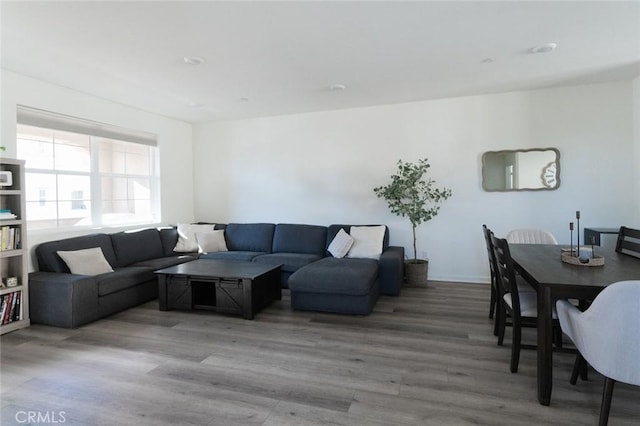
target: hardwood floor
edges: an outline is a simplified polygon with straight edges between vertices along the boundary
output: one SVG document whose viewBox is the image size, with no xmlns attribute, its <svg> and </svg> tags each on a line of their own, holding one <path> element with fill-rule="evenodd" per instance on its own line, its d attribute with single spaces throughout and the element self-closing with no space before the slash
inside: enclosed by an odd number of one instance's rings
<svg viewBox="0 0 640 426">
<path fill-rule="evenodd" d="M 362 317 L 291 311 L 287 291 L 282 299 L 256 315 L 255 321 L 207 312 L 158 311 L 157 300 L 74 330 L 37 326 L 4 335 L 1 339 L 2 425 L 27 424 L 28 415 L 53 423 L 88 425 L 392 425 L 597 425 L 603 379 L 591 369 L 589 382 L 579 381 L 575 388 L 568 383 L 574 356 L 566 353 L 555 354 L 553 402 L 548 408 L 537 404 L 534 350 L 522 350 L 519 373 L 509 373 L 510 346 L 508 333 L 503 347 L 497 347 L 488 315 L 488 285 L 430 282 L 427 289 L 404 288 L 400 297 L 381 297 L 372 316 Z M 610 425 L 636 425 L 640 423 L 640 388 L 617 383 L 614 393 Z M 535 343 L 533 330 L 525 330 L 524 342 Z"/>
</svg>

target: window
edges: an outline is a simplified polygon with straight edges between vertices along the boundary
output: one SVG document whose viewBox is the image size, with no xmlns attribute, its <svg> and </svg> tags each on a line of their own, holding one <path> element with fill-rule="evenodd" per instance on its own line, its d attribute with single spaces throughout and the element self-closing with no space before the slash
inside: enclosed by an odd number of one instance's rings
<svg viewBox="0 0 640 426">
<path fill-rule="evenodd" d="M 159 182 L 155 136 L 121 129 L 102 124 L 19 106 L 18 113 L 17 140 L 18 157 L 25 160 L 27 219 L 30 229 L 41 229 L 83 226 L 99 226 L 153 223 L 160 222 L 159 205 Z"/>
</svg>

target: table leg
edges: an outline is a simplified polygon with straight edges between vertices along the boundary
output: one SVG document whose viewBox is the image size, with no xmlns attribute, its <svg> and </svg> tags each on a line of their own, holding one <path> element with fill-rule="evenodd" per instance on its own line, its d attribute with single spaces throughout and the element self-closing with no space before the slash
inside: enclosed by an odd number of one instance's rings
<svg viewBox="0 0 640 426">
<path fill-rule="evenodd" d="M 168 279 L 167 275 L 158 275 L 158 283 L 159 305 L 159 311 L 168 311 L 168 288 L 167 284 Z"/>
<path fill-rule="evenodd" d="M 253 320 L 254 317 L 253 312 L 252 287 L 252 280 L 248 279 L 242 279 L 243 303 L 243 319 Z"/>
<path fill-rule="evenodd" d="M 280 279 L 280 269 L 277 269 L 271 272 L 271 278 L 268 282 L 272 290 L 272 300 L 282 300 L 282 289 Z"/>
<path fill-rule="evenodd" d="M 552 369 L 553 365 L 552 352 L 552 339 L 553 333 L 551 288 L 544 286 L 539 286 L 537 294 L 538 322 L 537 329 L 537 365 L 538 399 L 541 405 L 549 406 L 552 390 Z"/>
</svg>

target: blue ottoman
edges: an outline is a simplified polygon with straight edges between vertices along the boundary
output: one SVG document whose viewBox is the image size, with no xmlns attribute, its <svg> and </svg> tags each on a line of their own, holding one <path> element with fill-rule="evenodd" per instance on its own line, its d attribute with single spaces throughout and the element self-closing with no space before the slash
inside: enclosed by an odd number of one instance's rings
<svg viewBox="0 0 640 426">
<path fill-rule="evenodd" d="M 293 309 L 364 315 L 370 314 L 379 294 L 378 261 L 370 259 L 339 259 L 332 257 L 326 257 L 301 268 L 291 275 L 288 282 L 291 295 L 291 305 Z"/>
</svg>

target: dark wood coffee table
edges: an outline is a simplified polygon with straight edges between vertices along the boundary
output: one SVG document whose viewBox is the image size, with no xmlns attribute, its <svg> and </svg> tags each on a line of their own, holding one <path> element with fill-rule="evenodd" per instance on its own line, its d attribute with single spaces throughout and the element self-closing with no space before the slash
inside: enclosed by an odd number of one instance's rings
<svg viewBox="0 0 640 426">
<path fill-rule="evenodd" d="M 219 312 L 240 314 L 246 319 L 252 319 L 255 313 L 275 300 L 281 300 L 280 265 L 274 266 L 242 261 L 200 259 L 155 271 L 158 275 L 159 295 L 159 309 L 163 311 L 174 309 L 204 309 Z"/>
</svg>

